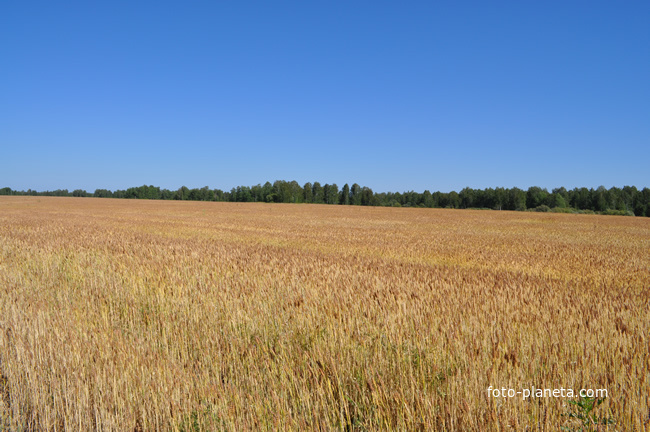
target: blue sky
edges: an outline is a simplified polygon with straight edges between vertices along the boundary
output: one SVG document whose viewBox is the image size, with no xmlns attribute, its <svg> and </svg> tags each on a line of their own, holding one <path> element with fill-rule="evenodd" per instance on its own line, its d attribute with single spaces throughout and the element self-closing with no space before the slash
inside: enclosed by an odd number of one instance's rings
<svg viewBox="0 0 650 432">
<path fill-rule="evenodd" d="M 650 186 L 650 2 L 572 1 L 543 2 L 245 1 L 150 1 L 53 2 L 7 0 L 0 5 L 0 185 L 19 189 L 120 189 L 149 183 L 168 188 L 209 186 L 224 189 L 279 179 L 343 184 L 356 182 L 378 191 L 433 190 L 497 187 Z"/>
</svg>

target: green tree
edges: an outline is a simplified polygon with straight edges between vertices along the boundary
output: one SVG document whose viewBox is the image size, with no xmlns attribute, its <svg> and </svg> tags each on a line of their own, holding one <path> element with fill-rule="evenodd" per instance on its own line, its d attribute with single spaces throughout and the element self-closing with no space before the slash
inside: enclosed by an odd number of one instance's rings
<svg viewBox="0 0 650 432">
<path fill-rule="evenodd" d="M 339 195 L 339 204 L 345 205 L 349 205 L 350 203 L 350 188 L 348 184 L 346 183 L 343 187 Z"/>
<path fill-rule="evenodd" d="M 640 196 L 641 194 L 641 201 L 645 207 L 645 216 L 646 216 L 650 217 L 650 190 L 646 187 L 641 190 Z M 638 215 L 643 217 L 643 214 Z"/>
<path fill-rule="evenodd" d="M 262 187 L 260 184 L 254 185 L 256 186 L 251 187 L 251 192 L 252 198 L 254 202 L 263 201 L 262 194 Z"/>
<path fill-rule="evenodd" d="M 190 191 L 186 186 L 183 186 L 177 190 L 175 195 L 174 198 L 176 200 L 185 200 L 189 199 L 189 195 Z"/>
<path fill-rule="evenodd" d="M 563 208 L 567 208 L 567 204 L 564 198 L 561 194 L 554 194 L 556 193 L 552 194 L 550 199 L 551 203 L 551 207 Z"/>
<path fill-rule="evenodd" d="M 509 210 L 526 210 L 526 200 L 527 196 L 526 192 L 516 187 L 508 190 L 508 203 L 507 205 Z"/>
<path fill-rule="evenodd" d="M 465 208 L 476 207 L 475 200 L 475 194 L 474 190 L 468 187 L 464 187 L 466 188 L 462 189 L 459 195 L 460 201 L 460 207 Z"/>
<path fill-rule="evenodd" d="M 224 201 L 224 191 L 220 189 L 214 189 L 214 200 L 217 201 Z"/>
<path fill-rule="evenodd" d="M 607 189 L 603 186 L 599 186 L 597 190 L 592 193 L 592 206 L 595 211 L 603 211 L 607 209 Z"/>
<path fill-rule="evenodd" d="M 492 208 L 496 210 L 502 210 L 505 206 L 507 202 L 507 190 L 502 187 L 497 187 L 494 191 L 494 199 L 493 206 Z"/>
<path fill-rule="evenodd" d="M 170 191 L 170 190 L 165 188 L 161 190 L 160 198 L 164 200 L 170 200 L 174 198 L 174 192 Z"/>
<path fill-rule="evenodd" d="M 361 194 L 362 190 L 360 186 L 356 183 L 354 183 L 351 188 L 350 195 L 350 203 L 353 205 L 361 205 Z"/>
<path fill-rule="evenodd" d="M 319 182 L 314 182 L 312 190 L 313 203 L 321 204 L 324 203 L 324 192 L 323 188 Z"/>
<path fill-rule="evenodd" d="M 575 188 L 572 192 L 572 199 L 570 203 L 574 208 L 584 210 L 591 209 L 591 200 L 590 193 L 589 189 L 583 187 L 581 188 Z"/>
<path fill-rule="evenodd" d="M 272 196 L 269 200 L 269 196 L 273 193 L 273 185 L 269 182 L 267 181 L 262 187 L 262 195 L 261 197 L 263 202 L 273 202 L 273 198 Z"/>
<path fill-rule="evenodd" d="M 310 182 L 306 182 L 303 188 L 303 198 L 304 202 L 308 203 L 312 203 L 313 201 L 313 194 L 312 185 Z"/>
<path fill-rule="evenodd" d="M 526 203 L 527 208 L 535 208 L 542 205 L 548 205 L 547 199 L 549 195 L 548 190 L 535 186 L 529 188 L 527 192 Z"/>
<path fill-rule="evenodd" d="M 422 200 L 424 206 L 429 208 L 433 207 L 433 197 L 430 191 L 429 190 L 425 190 L 422 195 L 423 195 Z"/>
<path fill-rule="evenodd" d="M 448 199 L 449 203 L 448 206 L 455 209 L 459 208 L 461 203 L 460 197 L 458 193 L 454 191 L 453 191 L 448 194 Z"/>
<path fill-rule="evenodd" d="M 254 200 L 253 199 L 250 188 L 246 186 L 239 186 L 236 191 L 237 195 L 237 202 L 251 202 Z"/>
<path fill-rule="evenodd" d="M 93 194 L 94 197 L 106 198 L 110 198 L 114 195 L 113 194 L 110 190 L 104 189 L 96 189 L 94 193 Z"/>
<path fill-rule="evenodd" d="M 332 183 L 334 184 L 328 185 L 328 189 L 326 194 L 325 195 L 327 204 L 337 204 L 339 199 L 339 191 L 338 187 L 336 183 Z"/>
<path fill-rule="evenodd" d="M 371 188 L 367 187 L 363 187 L 361 191 L 361 200 L 360 204 L 365 206 L 369 206 L 376 205 L 376 202 L 374 198 L 374 194 Z"/>
<path fill-rule="evenodd" d="M 289 203 L 290 198 L 290 194 L 287 187 L 286 182 L 282 180 L 276 180 L 273 184 L 273 188 L 274 202 L 284 203 L 283 202 Z"/>
<path fill-rule="evenodd" d="M 297 181 L 294 180 L 289 183 L 288 184 L 288 190 L 289 188 L 291 199 L 290 197 L 290 202 L 295 203 L 302 203 L 303 201 L 303 190 L 302 188 Z"/>
</svg>

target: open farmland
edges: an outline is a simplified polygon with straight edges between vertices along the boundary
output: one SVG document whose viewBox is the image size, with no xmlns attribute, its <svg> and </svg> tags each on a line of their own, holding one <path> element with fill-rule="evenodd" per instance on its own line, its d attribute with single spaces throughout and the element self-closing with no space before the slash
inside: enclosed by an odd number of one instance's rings
<svg viewBox="0 0 650 432">
<path fill-rule="evenodd" d="M 457 210 L 375 208 L 342 206 L 141 201 L 82 198 L 0 197 L 0 430 L 310 430 L 558 430 L 561 426 L 578 427 L 568 415 L 570 397 L 500 398 L 488 396 L 488 388 L 608 389 L 608 399 L 594 412 L 617 421 L 610 430 L 650 430 L 650 218 Z"/>
</svg>

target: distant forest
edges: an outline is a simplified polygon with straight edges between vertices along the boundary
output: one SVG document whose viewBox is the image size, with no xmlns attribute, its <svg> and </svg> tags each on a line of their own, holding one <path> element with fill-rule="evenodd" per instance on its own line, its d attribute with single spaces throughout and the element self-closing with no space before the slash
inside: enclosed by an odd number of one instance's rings
<svg viewBox="0 0 650 432">
<path fill-rule="evenodd" d="M 602 186 L 596 189 L 576 188 L 569 190 L 563 187 L 549 191 L 545 188 L 531 187 L 527 190 L 516 188 L 499 188 L 477 189 L 465 188 L 459 192 L 402 192 L 375 193 L 369 187 L 345 184 L 341 189 L 335 184 L 306 183 L 302 187 L 298 182 L 278 180 L 272 184 L 268 182 L 252 186 L 239 186 L 227 192 L 207 187 L 190 189 L 184 186 L 174 191 L 146 185 L 120 190 L 97 189 L 92 193 L 79 189 L 70 192 L 66 189 L 42 192 L 32 191 L 15 191 L 7 187 L 0 189 L 0 195 L 97 197 L 108 198 L 209 201 L 287 203 L 302 203 L 377 206 L 507 210 L 576 213 L 594 213 L 615 215 L 650 216 L 650 189 L 646 187 L 640 190 L 633 186 L 606 188 Z"/>
</svg>

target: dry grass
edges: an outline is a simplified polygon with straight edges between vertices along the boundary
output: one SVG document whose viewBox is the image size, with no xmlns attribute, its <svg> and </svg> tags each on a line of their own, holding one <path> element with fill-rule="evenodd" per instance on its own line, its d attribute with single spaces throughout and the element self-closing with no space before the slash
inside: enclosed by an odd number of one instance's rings
<svg viewBox="0 0 650 432">
<path fill-rule="evenodd" d="M 616 430 L 650 430 L 650 220 L 640 218 L 503 212 L 370 208 L 333 206 L 166 202 L 62 198 L 0 197 L 0 430 L 172 430 L 556 430 L 569 425 L 564 398 L 494 399 L 487 396 L 487 387 L 607 388 L 610 396 L 599 410 L 617 420 Z"/>
</svg>

